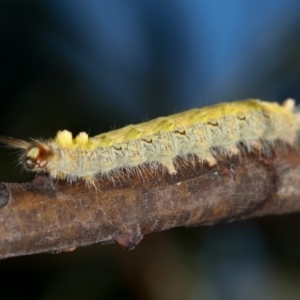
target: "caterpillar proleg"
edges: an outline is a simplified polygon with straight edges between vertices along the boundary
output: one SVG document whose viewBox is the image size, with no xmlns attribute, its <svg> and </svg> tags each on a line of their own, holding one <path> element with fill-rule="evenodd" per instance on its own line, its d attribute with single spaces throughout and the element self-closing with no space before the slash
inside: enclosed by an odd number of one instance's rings
<svg viewBox="0 0 300 300">
<path fill-rule="evenodd" d="M 21 161 L 26 169 L 35 172 L 48 172 L 52 178 L 65 179 L 71 182 L 83 178 L 87 184 L 96 185 L 97 180 L 103 176 L 108 176 L 123 169 L 139 168 L 145 166 L 161 166 L 165 168 L 168 174 L 173 175 L 178 171 L 175 164 L 177 156 L 187 160 L 190 154 L 194 155 L 201 162 L 206 162 L 211 166 L 216 165 L 218 159 L 223 156 L 230 157 L 241 152 L 241 145 L 250 152 L 259 147 L 263 152 L 266 147 L 274 147 L 277 141 L 294 146 L 300 127 L 300 116 L 294 111 L 295 101 L 289 98 L 282 104 L 266 102 L 254 99 L 249 100 L 218 104 L 206 107 L 193 109 L 165 117 L 160 117 L 147 122 L 128 126 L 92 137 L 83 131 L 73 138 L 72 133 L 66 130 L 59 131 L 54 139 L 46 140 L 33 139 L 28 142 L 13 138 L 1 136 L 0 142 L 22 150 Z"/>
</svg>

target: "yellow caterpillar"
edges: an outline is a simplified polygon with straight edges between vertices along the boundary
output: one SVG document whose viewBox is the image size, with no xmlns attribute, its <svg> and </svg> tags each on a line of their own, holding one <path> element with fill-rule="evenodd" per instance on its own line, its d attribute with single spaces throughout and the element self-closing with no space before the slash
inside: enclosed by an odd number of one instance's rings
<svg viewBox="0 0 300 300">
<path fill-rule="evenodd" d="M 217 163 L 217 155 L 229 157 L 239 153 L 241 143 L 249 152 L 259 148 L 263 151 L 278 141 L 292 145 L 295 143 L 300 126 L 300 116 L 294 112 L 294 100 L 288 98 L 281 107 L 278 103 L 271 103 L 253 99 L 228 103 L 223 103 L 198 109 L 193 109 L 166 117 L 162 117 L 136 125 L 131 125 L 92 137 L 88 137 L 87 133 L 81 132 L 74 139 L 68 130 L 59 131 L 54 139 L 48 140 L 32 140 L 28 142 L 22 140 L 1 136 L 0 141 L 23 151 L 21 160 L 26 169 L 37 172 L 48 172 L 52 178 L 65 178 L 71 182 L 79 178 L 84 179 L 88 184 L 95 185 L 98 179 L 105 175 L 109 175 L 121 169 L 139 168 L 147 164 L 151 168 L 155 166 L 164 166 L 170 175 L 177 174 L 176 165 L 176 157 L 187 158 L 189 154 L 195 155 L 201 162 L 206 161 L 211 167 Z"/>
</svg>

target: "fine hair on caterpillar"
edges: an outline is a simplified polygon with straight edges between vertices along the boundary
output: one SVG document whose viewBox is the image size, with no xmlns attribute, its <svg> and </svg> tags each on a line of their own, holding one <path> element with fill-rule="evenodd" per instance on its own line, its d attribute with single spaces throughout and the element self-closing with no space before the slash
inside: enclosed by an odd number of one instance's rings
<svg viewBox="0 0 300 300">
<path fill-rule="evenodd" d="M 300 127 L 300 120 L 299 113 L 294 110 L 295 102 L 291 99 L 287 99 L 282 105 L 253 99 L 228 103 L 222 103 L 206 107 L 193 109 L 166 117 L 161 117 L 150 121 L 128 126 L 92 137 L 89 137 L 87 133 L 81 132 L 73 139 L 72 133 L 66 130 L 59 131 L 54 139 L 44 140 L 35 139 L 28 142 L 13 138 L 1 136 L 0 141 L 22 151 L 20 160 L 25 169 L 36 172 L 45 172 L 55 179 L 65 179 L 72 182 L 82 178 L 88 184 L 96 187 L 97 183 L 101 178 L 106 177 L 113 181 L 120 179 L 121 170 L 125 170 L 127 174 L 136 174 L 142 178 L 146 171 L 152 173 L 159 169 L 165 170 L 169 175 L 175 175 L 179 170 L 187 165 L 194 165 L 197 161 L 206 163 L 210 166 L 215 166 L 218 160 L 227 159 L 244 151 L 251 152 L 257 151 L 267 156 L 273 151 L 285 147 L 280 145 L 295 145 Z"/>
</svg>

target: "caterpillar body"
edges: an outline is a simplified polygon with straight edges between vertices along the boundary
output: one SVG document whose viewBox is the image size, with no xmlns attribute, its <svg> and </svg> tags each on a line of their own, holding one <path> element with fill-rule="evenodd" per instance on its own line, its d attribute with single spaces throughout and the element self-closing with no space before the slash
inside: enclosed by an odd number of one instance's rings
<svg viewBox="0 0 300 300">
<path fill-rule="evenodd" d="M 186 160 L 191 153 L 201 162 L 206 162 L 211 166 L 216 165 L 218 159 L 223 156 L 229 157 L 239 153 L 241 145 L 250 152 L 258 148 L 262 151 L 268 147 L 274 147 L 276 142 L 280 141 L 286 144 L 294 145 L 300 128 L 300 116 L 294 112 L 294 100 L 288 99 L 281 105 L 253 99 L 228 103 L 223 103 L 198 109 L 193 109 L 166 117 L 161 117 L 136 125 L 131 125 L 92 137 L 83 131 L 73 138 L 72 133 L 66 130 L 59 131 L 54 139 L 44 141 L 34 139 L 29 142 L 13 138 L 0 136 L 0 141 L 14 147 L 22 150 L 21 162 L 26 169 L 37 172 L 48 172 L 52 178 L 65 179 L 71 182 L 82 178 L 88 184 L 96 186 L 97 180 L 103 176 L 110 176 L 122 169 L 139 169 L 146 165 L 152 168 L 162 165 L 171 176 L 177 173 L 176 158 L 180 157 Z"/>
</svg>

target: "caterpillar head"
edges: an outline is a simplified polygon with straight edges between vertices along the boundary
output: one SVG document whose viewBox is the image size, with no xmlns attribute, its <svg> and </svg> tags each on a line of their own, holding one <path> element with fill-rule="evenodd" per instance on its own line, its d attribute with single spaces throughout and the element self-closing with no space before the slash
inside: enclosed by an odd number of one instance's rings
<svg viewBox="0 0 300 300">
<path fill-rule="evenodd" d="M 52 155 L 52 151 L 51 150 L 48 146 L 41 144 L 37 144 L 35 145 L 31 145 L 25 152 L 23 156 L 23 163 L 26 169 L 33 171 L 45 171 L 48 162 L 48 158 Z"/>
<path fill-rule="evenodd" d="M 22 165 L 28 170 L 36 172 L 47 171 L 46 168 L 48 161 L 49 157 L 53 155 L 51 148 L 43 142 L 33 140 L 32 142 L 28 142 L 10 137 L 0 136 L 0 142 L 4 143 L 13 148 L 22 150 L 21 161 Z"/>
</svg>

